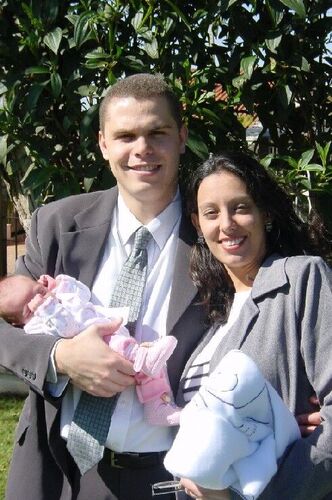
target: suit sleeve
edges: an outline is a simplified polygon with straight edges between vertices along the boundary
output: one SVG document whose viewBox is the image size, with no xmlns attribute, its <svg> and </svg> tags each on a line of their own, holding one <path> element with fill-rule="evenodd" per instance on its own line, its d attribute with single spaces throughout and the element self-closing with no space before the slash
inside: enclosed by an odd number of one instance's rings
<svg viewBox="0 0 332 500">
<path fill-rule="evenodd" d="M 44 391 L 50 354 L 57 339 L 51 336 L 45 335 L 26 335 L 22 329 L 13 327 L 0 318 L 0 365 L 4 367 L 28 384 L 32 389 L 45 396 Z M 26 255 L 18 260 L 16 267 L 16 272 L 36 278 L 43 274 L 50 273 L 46 266 L 39 244 L 38 231 L 38 217 L 39 209 L 33 214 L 31 228 L 27 241 Z"/>
<path fill-rule="evenodd" d="M 297 313 L 301 351 L 305 372 L 304 374 L 299 367 L 299 386 L 306 377 L 312 388 L 312 393 L 318 396 L 321 407 L 322 424 L 307 438 L 301 438 L 288 448 L 280 461 L 278 471 L 262 494 L 259 498 L 263 500 L 278 500 L 282 498 L 288 498 L 294 500 L 316 500 L 324 498 L 332 491 L 332 476 L 331 472 L 332 460 L 332 373 L 331 365 L 332 357 L 332 272 L 320 258 L 312 258 L 303 273 L 298 273 L 298 277 L 292 276 L 295 281 L 297 301 L 295 305 Z"/>
</svg>

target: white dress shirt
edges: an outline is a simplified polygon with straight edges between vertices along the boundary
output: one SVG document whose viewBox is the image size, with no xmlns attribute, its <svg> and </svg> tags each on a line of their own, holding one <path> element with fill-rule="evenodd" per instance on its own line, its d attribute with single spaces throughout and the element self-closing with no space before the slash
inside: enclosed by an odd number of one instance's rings
<svg viewBox="0 0 332 500">
<path fill-rule="evenodd" d="M 181 216 L 181 201 L 179 191 L 166 209 L 146 225 L 153 237 L 147 246 L 148 258 L 148 270 L 140 316 L 137 321 L 135 337 L 138 342 L 153 340 L 166 334 L 166 322 L 174 270 L 175 257 L 178 241 L 179 228 Z M 138 400 L 134 386 L 128 388 L 120 394 L 112 419 L 106 445 L 110 449 L 119 452 L 146 452 L 167 450 L 171 446 L 173 435 L 170 427 L 153 426 L 146 423 L 143 417 L 143 406 Z M 142 225 L 128 209 L 119 194 L 117 205 L 113 215 L 110 233 L 92 290 L 92 303 L 108 306 L 114 285 L 124 262 L 130 253 L 134 242 L 134 232 Z M 75 408 L 80 397 L 80 392 L 77 388 L 70 385 L 62 403 L 61 416 L 61 435 L 66 439 Z"/>
</svg>

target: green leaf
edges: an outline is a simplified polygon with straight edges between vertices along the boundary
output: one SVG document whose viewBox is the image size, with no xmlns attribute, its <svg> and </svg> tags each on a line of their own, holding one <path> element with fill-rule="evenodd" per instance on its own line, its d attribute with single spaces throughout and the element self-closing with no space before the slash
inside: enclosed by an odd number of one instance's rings
<svg viewBox="0 0 332 500">
<path fill-rule="evenodd" d="M 282 39 L 282 36 L 278 34 L 279 35 L 272 35 L 269 37 L 265 39 L 265 42 L 267 47 L 271 52 L 276 53 L 276 50 L 280 43 Z"/>
<path fill-rule="evenodd" d="M 55 72 L 53 73 L 52 73 L 50 78 L 51 82 L 51 84 L 52 92 L 55 98 L 58 98 L 61 92 L 62 88 L 62 80 L 59 74 Z"/>
<path fill-rule="evenodd" d="M 245 84 L 246 79 L 244 75 L 240 75 L 240 76 L 234 78 L 232 81 L 233 86 L 238 89 L 242 89 L 240 88 L 243 87 L 244 82 Z"/>
<path fill-rule="evenodd" d="M 48 182 L 49 182 L 50 178 L 51 169 L 45 168 L 37 168 L 34 164 L 28 168 L 24 176 L 21 181 L 25 188 L 34 189 L 39 187 Z"/>
<path fill-rule="evenodd" d="M 43 38 L 44 43 L 48 46 L 50 50 L 56 54 L 57 54 L 61 42 L 62 36 L 62 30 L 59 26 L 51 32 L 44 36 L 44 40 Z"/>
<path fill-rule="evenodd" d="M 316 148 L 317 150 L 321 160 L 324 167 L 326 167 L 328 156 L 331 144 L 331 141 L 327 142 L 323 148 L 317 141 L 315 142 Z"/>
<path fill-rule="evenodd" d="M 272 20 L 274 26 L 278 26 L 279 24 L 282 20 L 284 16 L 284 14 L 281 9 L 277 8 L 275 8 L 275 6 L 272 7 L 271 3 L 267 0 L 266 4 L 267 4 L 268 11 Z"/>
<path fill-rule="evenodd" d="M 151 43 L 145 43 L 143 46 L 144 51 L 153 59 L 158 59 L 159 55 L 157 39 L 153 39 Z"/>
<path fill-rule="evenodd" d="M 1 82 L 0 83 L 0 95 L 1 95 L 7 92 L 8 88 Z"/>
<path fill-rule="evenodd" d="M 143 61 L 140 59 L 133 55 L 128 55 L 130 56 L 125 56 L 122 58 L 122 62 L 124 65 L 137 72 L 141 72 L 143 71 L 145 67 Z"/>
<path fill-rule="evenodd" d="M 306 166 L 305 170 L 308 171 L 318 172 L 322 172 L 324 171 L 324 167 L 322 165 L 316 164 L 310 164 Z"/>
<path fill-rule="evenodd" d="M 190 32 L 191 30 L 191 24 L 183 12 L 179 9 L 175 3 L 170 0 L 165 0 L 170 6 L 172 9 L 174 11 L 187 27 Z"/>
<path fill-rule="evenodd" d="M 290 103 L 292 96 L 292 92 L 289 86 L 287 85 L 284 86 L 279 88 L 278 91 L 279 100 L 283 108 L 287 109 Z"/>
<path fill-rule="evenodd" d="M 48 0 L 43 2 L 42 18 L 45 23 L 46 24 L 50 24 L 54 23 L 58 15 L 59 11 L 59 0 Z"/>
<path fill-rule="evenodd" d="M 306 72 L 310 72 L 311 68 L 310 69 L 310 65 L 308 61 L 305 57 L 300 58 L 302 59 L 301 64 L 301 70 Z"/>
<path fill-rule="evenodd" d="M 4 163 L 6 159 L 7 151 L 7 143 L 8 135 L 2 135 L 4 136 L 0 136 L 0 162 Z"/>
<path fill-rule="evenodd" d="M 257 59 L 257 57 L 255 56 L 250 56 L 246 57 L 241 60 L 240 67 L 244 75 L 245 79 L 250 79 L 252 75 L 255 63 Z"/>
<path fill-rule="evenodd" d="M 98 113 L 98 106 L 99 105 L 95 104 L 92 106 L 85 112 L 81 122 L 81 134 L 84 136 L 88 134 L 88 131 L 93 121 L 97 115 Z"/>
<path fill-rule="evenodd" d="M 143 9 L 140 9 L 136 14 L 131 20 L 131 24 L 133 27 L 136 33 L 140 33 L 139 32 L 141 28 L 142 22 L 144 16 Z"/>
<path fill-rule="evenodd" d="M 274 159 L 274 155 L 273 154 L 269 154 L 264 157 L 260 159 L 260 163 L 266 168 L 268 168 L 273 160 Z"/>
<path fill-rule="evenodd" d="M 96 94 L 97 88 L 95 85 L 81 85 L 83 86 L 79 86 L 77 90 L 77 93 L 83 97 L 85 97 Z"/>
<path fill-rule="evenodd" d="M 36 108 L 37 103 L 40 96 L 43 91 L 45 86 L 46 81 L 44 84 L 37 84 L 32 86 L 27 96 L 26 103 L 27 103 L 28 111 L 30 111 Z"/>
<path fill-rule="evenodd" d="M 200 136 L 192 131 L 190 131 L 189 134 L 187 141 L 187 145 L 190 150 L 197 156 L 201 159 L 206 159 L 209 153 L 207 146 Z"/>
<path fill-rule="evenodd" d="M 306 15 L 306 11 L 305 6 L 303 0 L 280 0 L 281 3 L 287 7 L 295 11 L 298 16 L 304 18 Z"/>
<path fill-rule="evenodd" d="M 310 150 L 305 151 L 301 156 L 299 163 L 299 167 L 302 169 L 306 169 L 305 168 L 309 163 L 313 157 L 314 153 L 314 149 L 310 149 Z"/>
<path fill-rule="evenodd" d="M 202 114 L 208 121 L 208 119 L 212 120 L 212 122 L 218 123 L 219 119 L 220 121 L 220 116 L 209 108 L 201 107 Z"/>
<path fill-rule="evenodd" d="M 86 54 L 84 58 L 94 60 L 98 59 L 102 59 L 103 60 L 112 58 L 111 57 L 111 55 L 104 51 L 103 50 L 101 47 L 98 47 L 98 48 Z"/>
<path fill-rule="evenodd" d="M 224 11 L 226 10 L 234 4 L 238 2 L 240 0 L 221 0 L 220 5 L 221 10 Z"/>
<path fill-rule="evenodd" d="M 92 60 L 88 60 L 85 64 L 86 68 L 93 69 L 101 68 L 105 68 L 108 66 L 108 62 L 104 60 L 97 59 L 93 59 Z"/>
<path fill-rule="evenodd" d="M 85 177 L 83 181 L 84 188 L 85 192 L 90 192 L 90 190 L 93 184 L 94 180 L 94 178 L 89 178 Z"/>
<path fill-rule="evenodd" d="M 88 12 L 83 14 L 76 20 L 74 27 L 74 40 L 77 47 L 80 47 L 85 41 L 89 39 L 91 35 L 91 31 L 89 27 L 89 22 L 93 14 L 92 12 Z"/>
<path fill-rule="evenodd" d="M 48 67 L 44 66 L 34 66 L 26 68 L 25 73 L 26 74 L 45 74 L 50 73 L 50 69 Z"/>
<path fill-rule="evenodd" d="M 304 189 L 310 191 L 312 187 L 310 179 L 305 178 L 301 178 L 299 183 Z"/>
</svg>

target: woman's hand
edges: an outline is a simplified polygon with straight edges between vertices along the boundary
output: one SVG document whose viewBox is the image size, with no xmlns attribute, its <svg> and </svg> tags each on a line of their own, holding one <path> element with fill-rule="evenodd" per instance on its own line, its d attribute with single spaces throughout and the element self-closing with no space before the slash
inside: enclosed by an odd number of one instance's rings
<svg viewBox="0 0 332 500">
<path fill-rule="evenodd" d="M 308 436 L 320 425 L 322 420 L 320 414 L 319 410 L 320 408 L 318 399 L 316 396 L 312 396 L 309 400 L 313 406 L 315 410 L 311 413 L 296 415 L 296 419 L 298 423 L 302 437 Z"/>
<path fill-rule="evenodd" d="M 230 500 L 230 495 L 228 489 L 222 490 L 213 490 L 207 489 L 197 485 L 190 480 L 182 477 L 180 483 L 185 489 L 186 494 L 193 498 L 201 500 Z"/>
</svg>

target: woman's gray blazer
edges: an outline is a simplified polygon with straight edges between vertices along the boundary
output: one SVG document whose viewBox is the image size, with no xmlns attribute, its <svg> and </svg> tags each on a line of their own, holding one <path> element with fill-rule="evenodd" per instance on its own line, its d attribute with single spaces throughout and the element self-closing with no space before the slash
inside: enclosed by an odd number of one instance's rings
<svg viewBox="0 0 332 500">
<path fill-rule="evenodd" d="M 282 258 L 274 254 L 264 262 L 254 282 L 251 294 L 242 309 L 239 318 L 221 342 L 211 361 L 211 371 L 219 361 L 230 349 L 240 349 L 253 359 L 290 409 L 295 415 L 312 411 L 309 401 L 310 396 L 316 394 L 319 398 L 323 422 L 309 437 L 300 439 L 289 448 L 281 459 L 278 471 L 268 486 L 259 498 L 263 500 L 314 500 L 332 497 L 332 272 L 320 258 L 305 256 Z M 216 329 L 212 328 L 205 339 L 188 362 L 181 380 L 178 402 L 183 404 L 181 389 L 183 378 L 191 362 Z M 239 498 L 235 493 L 233 498 Z"/>
</svg>

